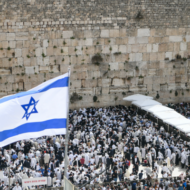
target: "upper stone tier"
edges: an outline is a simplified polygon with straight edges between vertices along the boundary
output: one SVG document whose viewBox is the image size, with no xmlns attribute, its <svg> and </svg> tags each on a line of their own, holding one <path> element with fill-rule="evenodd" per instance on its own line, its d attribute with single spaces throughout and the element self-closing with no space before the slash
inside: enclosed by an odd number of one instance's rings
<svg viewBox="0 0 190 190">
<path fill-rule="evenodd" d="M 63 21 L 63 24 L 72 25 L 76 26 L 79 25 L 92 25 L 108 27 L 114 27 L 114 26 L 135 28 L 138 27 L 158 28 L 163 27 L 167 28 L 184 27 L 189 27 L 190 25 L 189 13 L 190 9 L 190 0 L 15 0 L 0 0 L 0 23 L 11 22 L 36 22 Z"/>
</svg>

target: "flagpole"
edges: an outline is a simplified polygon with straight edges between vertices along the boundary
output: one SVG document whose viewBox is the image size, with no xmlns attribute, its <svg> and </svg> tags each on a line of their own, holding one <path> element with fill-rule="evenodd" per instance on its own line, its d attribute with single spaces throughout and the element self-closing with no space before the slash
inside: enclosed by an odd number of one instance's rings
<svg viewBox="0 0 190 190">
<path fill-rule="evenodd" d="M 68 85 L 68 101 L 67 116 L 67 124 L 65 138 L 65 152 L 64 167 L 64 178 L 68 179 L 67 178 L 67 169 L 68 165 L 67 160 L 68 144 L 69 137 L 68 134 L 69 118 L 69 112 L 70 96 L 70 68 L 68 68 L 68 78 L 69 76 Z M 64 190 L 66 190 L 66 181 L 64 181 Z"/>
</svg>

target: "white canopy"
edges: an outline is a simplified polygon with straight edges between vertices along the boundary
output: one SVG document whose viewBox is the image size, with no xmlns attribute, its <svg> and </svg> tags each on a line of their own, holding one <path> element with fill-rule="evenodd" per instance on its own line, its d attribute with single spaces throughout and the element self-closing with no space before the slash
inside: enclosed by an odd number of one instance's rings
<svg viewBox="0 0 190 190">
<path fill-rule="evenodd" d="M 154 112 L 154 115 L 158 118 L 164 120 L 174 118 L 185 118 L 183 116 L 175 111 L 164 111 L 162 112 Z"/>
<path fill-rule="evenodd" d="M 176 127 L 177 129 L 179 125 L 189 124 L 190 126 L 190 120 L 185 118 L 185 117 L 181 118 L 176 118 L 163 120 L 164 122 Z"/>
<path fill-rule="evenodd" d="M 165 106 L 159 105 L 153 105 L 155 106 L 151 106 L 143 107 L 142 109 L 148 112 L 153 113 L 161 112 L 166 111 L 172 111 L 174 110 Z"/>
<path fill-rule="evenodd" d="M 142 101 L 134 101 L 131 103 L 141 108 L 144 107 L 149 106 L 160 105 L 162 104 L 154 100 L 148 99 L 146 99 Z"/>
<path fill-rule="evenodd" d="M 153 97 L 147 96 L 140 94 L 136 94 L 134 95 L 133 95 L 123 98 L 123 100 L 128 101 L 137 101 L 147 99 L 153 99 Z"/>
<path fill-rule="evenodd" d="M 190 124 L 186 124 L 182 125 L 178 125 L 177 128 L 182 131 L 186 133 L 189 133 L 190 135 Z M 188 136 L 190 136 L 189 134 Z"/>
</svg>

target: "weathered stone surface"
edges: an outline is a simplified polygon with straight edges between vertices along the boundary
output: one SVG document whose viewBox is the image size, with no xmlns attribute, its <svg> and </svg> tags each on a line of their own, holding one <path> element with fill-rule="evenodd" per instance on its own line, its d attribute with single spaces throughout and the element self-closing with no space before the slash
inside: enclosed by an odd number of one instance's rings
<svg viewBox="0 0 190 190">
<path fill-rule="evenodd" d="M 16 34 L 16 40 L 28 40 L 28 36 L 29 36 L 28 32 L 19 32 L 17 33 Z"/>
<path fill-rule="evenodd" d="M 150 36 L 150 29 L 146 28 L 148 29 L 138 29 L 137 36 L 143 37 L 146 36 Z"/>
<path fill-rule="evenodd" d="M 1 11 L 2 21 L 5 17 L 7 21 L 0 25 L 0 77 L 0 86 L 6 94 L 11 94 L 13 89 L 23 88 L 27 90 L 47 80 L 67 72 L 69 67 L 71 68 L 71 93 L 76 92 L 84 96 L 82 100 L 72 104 L 73 107 L 114 105 L 122 102 L 123 97 L 122 92 L 139 93 L 148 93 L 155 97 L 157 92 L 160 94 L 160 101 L 167 101 L 176 97 L 168 92 L 171 89 L 185 89 L 190 83 L 190 68 L 189 60 L 185 61 L 189 57 L 190 47 L 190 24 L 188 11 L 183 9 L 184 2 L 180 3 L 177 8 L 179 13 L 183 10 L 183 17 L 180 22 L 171 14 L 165 8 L 166 3 L 160 1 L 158 7 L 152 11 L 152 5 L 148 6 L 150 2 L 141 1 L 141 6 L 147 8 L 142 11 L 143 19 L 139 20 L 135 19 L 136 9 L 136 1 L 131 1 L 127 2 L 123 0 L 112 3 L 108 1 L 97 4 L 91 3 L 85 3 L 82 8 L 79 1 L 67 1 L 66 6 L 62 6 L 60 1 L 56 1 L 54 6 L 47 8 L 48 3 L 44 4 L 41 0 L 30 3 L 30 10 L 26 5 L 27 18 L 24 11 L 20 11 L 20 5 L 17 12 L 11 8 L 12 2 L 9 2 L 10 6 L 3 7 Z M 102 60 L 92 64 L 92 59 L 96 54 L 101 55 Z M 42 14 L 33 14 L 38 6 L 43 7 Z M 93 103 L 93 95 L 97 95 L 100 102 Z M 167 2 L 167 7 L 172 7 L 174 2 Z M 176 60 L 176 54 L 181 55 L 182 59 Z M 4 10 L 10 10 L 9 14 L 5 14 Z M 190 94 L 186 95 L 182 98 L 188 98 Z M 126 15 L 129 11 L 132 15 L 130 16 Z M 19 4 L 21 0 L 18 0 L 15 4 Z M 4 86 L 6 82 L 10 87 Z M 60 12 L 60 7 L 65 9 Z M 93 14 L 96 7 L 96 15 Z M 119 98 L 115 102 L 115 96 Z M 181 100 L 180 97 L 175 99 Z M 119 11 L 115 10 L 119 7 Z M 14 12 L 14 16 L 10 15 Z"/>
</svg>

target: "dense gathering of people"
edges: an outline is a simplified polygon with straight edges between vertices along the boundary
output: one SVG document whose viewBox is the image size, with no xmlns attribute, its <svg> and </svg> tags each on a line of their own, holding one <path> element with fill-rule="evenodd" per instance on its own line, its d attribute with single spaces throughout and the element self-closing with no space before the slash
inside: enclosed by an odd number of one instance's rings
<svg viewBox="0 0 190 190">
<path fill-rule="evenodd" d="M 64 180 L 64 160 L 68 165 L 67 178 L 76 186 L 83 189 L 95 188 L 104 190 L 121 189 L 135 190 L 138 188 L 160 189 L 159 190 L 180 188 L 182 183 L 182 188 L 188 186 L 189 182 L 188 178 L 190 170 L 190 143 L 181 139 L 179 131 L 167 132 L 163 126 L 152 121 L 147 113 L 139 113 L 135 107 L 130 106 L 128 107 L 120 105 L 101 108 L 85 108 L 77 110 L 70 110 L 69 115 L 69 124 L 68 129 L 69 135 L 68 156 L 65 158 L 65 136 L 63 135 L 41 137 L 36 139 L 31 139 L 19 141 L 5 147 L 0 147 L 0 169 L 2 172 L 0 188 L 4 189 L 8 189 L 10 185 L 13 190 L 21 190 L 22 183 L 22 179 L 43 177 L 47 177 L 47 185 L 25 187 L 25 189 L 31 189 L 47 187 L 59 187 L 63 186 Z M 174 109 L 187 117 L 190 117 L 190 107 L 188 103 L 182 103 L 177 105 L 169 104 L 168 106 Z M 174 179 L 174 171 L 177 166 L 182 168 L 183 173 L 180 173 L 180 179 Z M 164 180 L 157 180 L 163 178 Z"/>
</svg>

